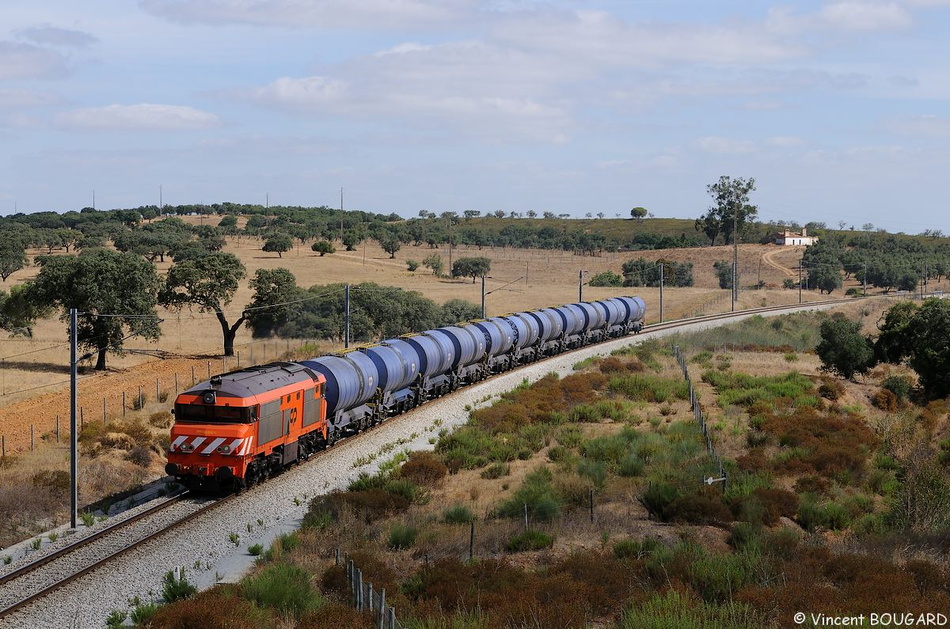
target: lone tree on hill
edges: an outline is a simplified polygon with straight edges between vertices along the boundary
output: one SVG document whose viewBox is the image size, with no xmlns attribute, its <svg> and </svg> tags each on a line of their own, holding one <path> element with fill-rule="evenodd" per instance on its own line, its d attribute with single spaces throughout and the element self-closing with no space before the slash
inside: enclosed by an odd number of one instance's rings
<svg viewBox="0 0 950 629">
<path fill-rule="evenodd" d="M 745 179 L 739 178 L 733 179 L 728 176 L 721 176 L 717 183 L 708 185 L 706 190 L 713 198 L 716 204 L 694 222 L 697 231 L 702 231 L 710 240 L 710 245 L 714 245 L 719 235 L 722 234 L 724 241 L 728 244 L 735 230 L 737 238 L 746 224 L 755 220 L 757 216 L 757 207 L 749 203 L 749 194 L 756 190 L 754 178 Z"/>
<path fill-rule="evenodd" d="M 159 303 L 169 308 L 179 310 L 186 305 L 195 305 L 203 313 L 211 312 L 216 315 L 223 333 L 223 348 L 225 357 L 234 355 L 234 341 L 237 331 L 245 320 L 243 315 L 231 326 L 228 321 L 223 310 L 231 301 L 242 279 L 246 276 L 246 268 L 234 254 L 219 252 L 214 252 L 204 256 L 189 258 L 172 266 L 168 273 L 165 283 L 158 296 Z"/>
<path fill-rule="evenodd" d="M 311 246 L 312 251 L 318 252 L 322 258 L 327 254 L 335 253 L 335 248 L 331 242 L 327 240 L 321 240 L 314 242 Z"/>
<path fill-rule="evenodd" d="M 275 233 L 267 238 L 262 248 L 263 252 L 277 252 L 282 259 L 282 253 L 288 251 L 292 248 L 293 242 L 291 236 L 283 233 Z"/>
<path fill-rule="evenodd" d="M 294 313 L 299 309 L 299 304 L 305 292 L 297 286 L 295 276 L 287 269 L 279 268 L 274 270 L 258 269 L 249 284 L 254 291 L 252 299 L 241 316 L 246 318 L 254 338 L 263 338 L 272 335 Z"/>
<path fill-rule="evenodd" d="M 822 363 L 822 370 L 838 373 L 841 377 L 851 380 L 857 374 L 865 374 L 874 364 L 874 352 L 872 342 L 860 333 L 861 322 L 852 322 L 839 313 L 820 323 L 820 341 L 816 348 L 816 352 Z"/>
<path fill-rule="evenodd" d="M 491 262 L 488 258 L 482 257 L 462 257 L 455 261 L 452 266 L 451 272 L 453 277 L 472 277 L 474 285 L 477 277 L 482 277 L 487 275 L 490 271 Z"/>
<path fill-rule="evenodd" d="M 44 256 L 36 259 L 42 269 L 27 290 L 36 307 L 50 306 L 62 309 L 61 320 L 68 321 L 70 308 L 78 309 L 78 345 L 98 353 L 95 369 L 103 371 L 106 367 L 106 355 L 110 350 L 121 354 L 127 335 L 136 335 L 152 340 L 159 338 L 161 331 L 155 307 L 160 282 L 153 265 L 134 253 L 122 253 L 104 249 L 92 249 L 75 256 Z"/>
<path fill-rule="evenodd" d="M 630 213 L 632 218 L 636 220 L 639 224 L 648 214 L 648 209 L 638 206 L 631 209 Z"/>
</svg>

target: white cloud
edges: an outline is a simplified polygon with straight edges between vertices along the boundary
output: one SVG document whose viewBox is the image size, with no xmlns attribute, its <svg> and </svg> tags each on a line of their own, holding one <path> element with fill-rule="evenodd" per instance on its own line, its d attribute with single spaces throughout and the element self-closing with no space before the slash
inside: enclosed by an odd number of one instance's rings
<svg viewBox="0 0 950 629">
<path fill-rule="evenodd" d="M 872 31 L 901 30 L 911 27 L 914 23 L 913 16 L 902 3 L 894 1 L 860 0 L 836 0 L 826 3 L 818 12 L 806 14 L 797 14 L 787 7 L 776 7 L 769 10 L 766 22 L 767 28 L 777 33 L 795 35 L 811 31 L 867 32 Z"/>
<path fill-rule="evenodd" d="M 4 41 L 0 41 L 0 80 L 31 78 L 57 78 L 68 74 L 68 66 L 66 58 L 58 53 L 29 44 Z"/>
<path fill-rule="evenodd" d="M 144 103 L 135 105 L 111 105 L 103 107 L 82 109 L 60 114 L 55 117 L 56 124 L 63 127 L 77 129 L 125 131 L 182 131 L 203 129 L 217 126 L 219 122 L 217 116 L 190 107 Z"/>
<path fill-rule="evenodd" d="M 755 152 L 755 146 L 753 142 L 747 140 L 743 140 L 714 136 L 710 136 L 698 139 L 692 144 L 696 149 L 704 152 L 722 154 L 740 154 Z"/>
<path fill-rule="evenodd" d="M 868 31 L 902 29 L 911 26 L 913 19 L 904 7 L 895 2 L 881 2 L 854 0 L 845 0 L 838 2 L 834 2 L 823 7 L 819 14 L 820 21 L 828 27 L 854 31 Z"/>
<path fill-rule="evenodd" d="M 357 28 L 364 30 L 387 30 L 448 22 L 478 5 L 474 0 L 221 0 L 140 0 L 139 5 L 144 11 L 163 18 L 182 23 L 231 24 L 245 24 L 282 27 Z"/>
<path fill-rule="evenodd" d="M 85 47 L 100 41 L 95 36 L 81 31 L 66 29 L 45 25 L 20 30 L 17 34 L 20 38 L 27 39 L 38 44 L 58 46 L 77 47 Z"/>
<path fill-rule="evenodd" d="M 253 101 L 259 104 L 270 105 L 302 111 L 312 111 L 316 113 L 330 109 L 334 110 L 345 102 L 349 87 L 347 82 L 329 77 L 315 76 L 302 78 L 282 77 L 266 86 L 252 90 L 246 94 Z"/>
<path fill-rule="evenodd" d="M 799 137 L 791 136 L 775 136 L 768 139 L 767 142 L 770 146 L 781 148 L 792 148 L 802 146 L 805 144 L 805 140 Z"/>
<path fill-rule="evenodd" d="M 950 136 L 950 117 L 933 115 L 918 115 L 916 116 L 908 116 L 893 120 L 888 125 L 894 132 L 905 135 L 923 137 L 946 137 Z"/>
<path fill-rule="evenodd" d="M 50 93 L 24 89 L 0 89 L 0 110 L 10 110 L 49 106 L 61 103 L 62 99 L 57 95 Z"/>
<path fill-rule="evenodd" d="M 579 11 L 571 14 L 529 14 L 502 21 L 493 32 L 496 37 L 514 47 L 556 54 L 559 58 L 620 67 L 653 67 L 659 64 L 693 62 L 708 64 L 758 64 L 795 58 L 806 53 L 802 46 L 782 39 L 755 23 L 732 23 L 725 25 L 697 25 L 686 23 L 633 23 L 601 11 Z"/>
<path fill-rule="evenodd" d="M 333 74 L 305 77 L 283 77 L 259 88 L 231 91 L 222 95 L 315 117 L 333 115 L 405 122 L 432 129 L 449 127 L 464 134 L 480 135 L 489 143 L 513 138 L 549 142 L 564 142 L 571 127 L 570 114 L 559 93 L 565 81 L 571 81 L 562 68 L 554 67 L 535 57 L 474 42 L 462 42 L 428 46 L 404 43 L 383 52 L 353 59 L 333 68 Z"/>
</svg>

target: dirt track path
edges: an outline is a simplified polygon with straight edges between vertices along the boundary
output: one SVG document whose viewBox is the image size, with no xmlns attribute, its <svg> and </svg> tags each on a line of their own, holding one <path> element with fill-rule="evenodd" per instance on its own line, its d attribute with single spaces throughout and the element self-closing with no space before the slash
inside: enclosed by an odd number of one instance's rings
<svg viewBox="0 0 950 629">
<path fill-rule="evenodd" d="M 761 259 L 765 264 L 787 276 L 793 278 L 797 277 L 798 273 L 797 269 L 792 269 L 784 266 L 774 259 L 778 254 L 783 253 L 783 249 L 778 248 L 764 254 Z"/>
</svg>

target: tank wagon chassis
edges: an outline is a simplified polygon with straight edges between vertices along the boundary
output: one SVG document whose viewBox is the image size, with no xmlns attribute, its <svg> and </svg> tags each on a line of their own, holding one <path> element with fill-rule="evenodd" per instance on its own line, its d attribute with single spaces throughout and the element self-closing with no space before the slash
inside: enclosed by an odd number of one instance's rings
<svg viewBox="0 0 950 629">
<path fill-rule="evenodd" d="M 191 489 L 239 489 L 253 485 L 339 441 L 426 402 L 493 375 L 570 350 L 642 331 L 646 304 L 638 297 L 620 297 L 505 315 L 394 338 L 341 353 L 295 362 L 277 362 L 217 375 L 186 390 L 177 397 L 166 472 Z"/>
</svg>

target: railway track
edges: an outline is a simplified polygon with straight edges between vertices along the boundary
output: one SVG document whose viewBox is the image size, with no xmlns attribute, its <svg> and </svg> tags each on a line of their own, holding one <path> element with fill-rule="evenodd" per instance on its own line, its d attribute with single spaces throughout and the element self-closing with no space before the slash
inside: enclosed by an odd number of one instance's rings
<svg viewBox="0 0 950 629">
<path fill-rule="evenodd" d="M 208 513 L 234 497 L 230 496 L 219 499 L 192 498 L 187 491 L 150 507 L 120 522 L 105 528 L 0 577 L 0 619 L 5 617 L 116 559 L 124 554 Z"/>
<path fill-rule="evenodd" d="M 236 498 L 238 493 L 217 500 L 193 498 L 186 492 L 162 502 L 118 523 L 97 532 L 0 577 L 0 620 L 117 559 L 121 556 L 201 517 Z M 824 301 L 766 307 L 653 324 L 645 328 L 644 333 L 669 331 L 700 323 L 712 323 L 757 315 L 817 308 L 825 308 L 846 303 L 851 300 L 824 300 Z M 527 364 L 495 376 L 515 374 Z M 555 358 L 569 356 L 572 351 L 537 362 L 542 363 Z M 614 344 L 623 339 L 612 339 L 601 344 L 607 346 Z M 456 394 L 451 394 L 432 402 L 437 403 Z M 371 433 L 381 427 L 377 425 L 366 432 Z M 596 348 L 595 344 L 580 349 Z"/>
</svg>

